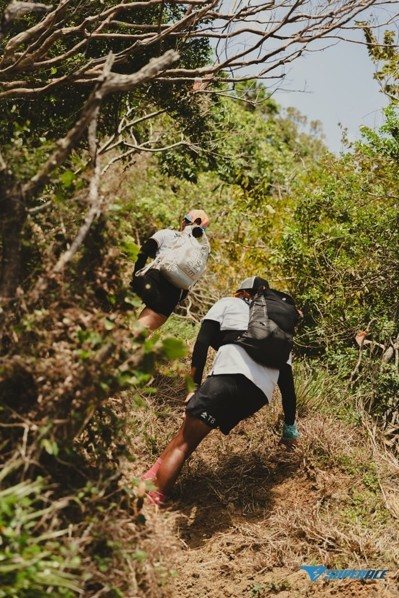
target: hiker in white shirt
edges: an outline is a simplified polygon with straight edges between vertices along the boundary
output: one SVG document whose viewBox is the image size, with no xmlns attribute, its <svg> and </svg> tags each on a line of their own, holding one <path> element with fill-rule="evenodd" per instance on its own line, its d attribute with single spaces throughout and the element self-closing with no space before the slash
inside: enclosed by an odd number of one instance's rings
<svg viewBox="0 0 399 598">
<path fill-rule="evenodd" d="M 203 210 L 191 210 L 184 217 L 181 223 L 180 231 L 164 229 L 157 232 L 142 245 L 135 266 L 131 283 L 131 288 L 142 300 L 145 306 L 138 319 L 141 324 L 150 330 L 154 330 L 162 326 L 177 306 L 188 294 L 188 289 L 179 287 L 166 278 L 157 265 L 163 257 L 173 252 L 187 226 L 190 227 L 190 234 L 209 252 L 209 245 L 204 232 L 209 223 L 209 218 Z M 146 268 L 145 267 L 148 257 L 156 260 Z"/>
<path fill-rule="evenodd" d="M 173 485 L 185 461 L 212 429 L 218 428 L 226 435 L 241 421 L 249 417 L 273 400 L 273 392 L 278 383 L 282 396 L 284 416 L 283 439 L 288 440 L 295 440 L 299 435 L 295 422 L 296 412 L 296 397 L 290 358 L 279 369 L 267 367 L 256 362 L 250 357 L 244 348 L 234 343 L 241 334 L 247 330 L 250 310 L 249 303 L 258 290 L 266 281 L 259 277 L 252 277 L 244 280 L 233 297 L 227 297 L 220 300 L 210 309 L 203 320 L 193 352 L 191 375 L 198 388 L 195 392 L 188 394 L 185 419 L 178 433 L 169 444 L 155 464 L 144 474 L 143 479 L 153 479 L 158 489 L 148 495 L 154 503 L 162 503 Z M 201 383 L 209 347 L 217 351 L 211 370 L 204 383 Z"/>
</svg>

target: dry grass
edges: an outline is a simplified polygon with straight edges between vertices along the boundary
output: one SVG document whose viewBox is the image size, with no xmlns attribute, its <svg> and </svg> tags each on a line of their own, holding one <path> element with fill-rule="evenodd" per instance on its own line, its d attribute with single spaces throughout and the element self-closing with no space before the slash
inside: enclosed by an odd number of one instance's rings
<svg viewBox="0 0 399 598">
<path fill-rule="evenodd" d="M 157 526 L 163 520 L 163 545 L 177 545 L 171 559 L 178 576 L 167 584 L 159 595 L 172 597 L 283 596 L 397 596 L 397 564 L 399 560 L 399 535 L 397 517 L 397 490 L 394 485 L 398 465 L 383 452 L 377 439 L 365 425 L 355 425 L 347 415 L 339 420 L 331 409 L 330 395 L 322 399 L 323 386 L 319 388 L 314 402 L 310 393 L 299 392 L 302 401 L 300 425 L 302 436 L 297 448 L 291 449 L 279 443 L 281 410 L 279 400 L 236 428 L 227 438 L 216 432 L 211 433 L 186 466 L 166 512 L 156 517 Z M 127 468 L 128 475 L 138 475 L 153 461 L 180 424 L 185 385 L 160 376 L 158 393 L 146 399 L 146 406 L 134 413 L 135 453 L 141 457 Z M 368 582 L 344 581 L 311 583 L 299 568 L 302 563 L 321 563 L 334 568 L 386 568 L 390 570 L 389 581 Z"/>
</svg>

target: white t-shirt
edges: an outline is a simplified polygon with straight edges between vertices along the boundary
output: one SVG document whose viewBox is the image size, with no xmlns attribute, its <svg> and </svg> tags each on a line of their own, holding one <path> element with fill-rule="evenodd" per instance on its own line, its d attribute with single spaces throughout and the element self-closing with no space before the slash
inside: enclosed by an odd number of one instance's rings
<svg viewBox="0 0 399 598">
<path fill-rule="evenodd" d="M 279 374 L 279 370 L 261 365 L 254 361 L 242 347 L 234 344 L 228 344 L 221 346 L 217 352 L 210 374 L 210 375 L 225 374 L 241 374 L 253 382 L 256 386 L 262 390 L 270 402 L 273 397 L 273 392 L 278 380 Z M 219 322 L 221 331 L 226 330 L 245 330 L 248 328 L 249 316 L 249 304 L 242 299 L 234 297 L 227 297 L 220 300 L 209 310 L 204 319 L 211 320 Z M 290 363 L 291 357 L 288 362 Z"/>
<path fill-rule="evenodd" d="M 158 249 L 156 254 L 156 258 L 166 250 L 171 248 L 180 235 L 180 232 L 169 229 L 163 229 L 156 232 L 151 238 L 155 240 L 158 245 Z"/>
</svg>

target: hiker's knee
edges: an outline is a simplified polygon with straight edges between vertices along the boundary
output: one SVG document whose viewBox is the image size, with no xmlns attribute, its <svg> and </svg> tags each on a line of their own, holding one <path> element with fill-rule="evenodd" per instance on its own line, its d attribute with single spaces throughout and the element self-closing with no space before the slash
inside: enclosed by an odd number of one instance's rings
<svg viewBox="0 0 399 598">
<path fill-rule="evenodd" d="M 188 443 L 183 442 L 176 447 L 176 449 L 181 455 L 183 459 L 184 460 L 185 460 L 192 454 L 196 447 L 193 446 Z"/>
<path fill-rule="evenodd" d="M 207 435 L 211 430 L 211 428 L 198 419 L 187 413 L 182 427 L 180 431 L 180 439 L 179 446 L 184 447 L 184 450 L 190 454 L 195 450 L 200 443 Z"/>
<path fill-rule="evenodd" d="M 155 330 L 164 324 L 168 318 L 164 315 L 158 313 L 147 307 L 144 308 L 139 317 L 138 320 L 142 325 L 151 330 Z"/>
</svg>

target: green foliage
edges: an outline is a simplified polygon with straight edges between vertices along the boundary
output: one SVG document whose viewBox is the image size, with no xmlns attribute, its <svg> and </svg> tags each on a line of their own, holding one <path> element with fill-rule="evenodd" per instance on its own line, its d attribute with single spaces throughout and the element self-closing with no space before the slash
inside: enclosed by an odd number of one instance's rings
<svg viewBox="0 0 399 598">
<path fill-rule="evenodd" d="M 167 358 L 172 359 L 176 359 L 184 357 L 186 353 L 186 349 L 183 343 L 180 339 L 174 338 L 167 338 L 162 341 L 162 347 L 165 354 Z"/>
<path fill-rule="evenodd" d="M 114 572 L 154 566 L 154 558 L 134 539 L 127 566 L 123 547 L 126 537 L 114 537 L 112 525 L 122 512 L 121 520 L 132 519 L 131 493 L 124 494 L 119 512 L 113 501 L 120 480 L 117 465 L 122 457 L 135 458 L 128 450 L 129 411 L 142 408 L 156 389 L 152 379 L 155 364 L 184 358 L 197 330 L 201 314 L 219 297 L 232 292 L 240 277 L 263 273 L 272 285 L 291 291 L 306 313 L 296 349 L 311 365 L 297 364 L 299 414 L 316 409 L 356 425 L 360 420 L 353 403 L 361 397 L 378 417 L 390 419 L 399 390 L 394 362 L 381 367 L 378 347 L 364 357 L 357 376 L 351 377 L 359 355 L 353 338 L 358 329 L 368 329 L 374 341 L 386 344 L 396 337 L 399 306 L 394 290 L 399 287 L 398 186 L 397 174 L 399 117 L 396 108 L 388 108 L 382 131 L 363 130 L 364 139 L 339 159 L 326 152 L 318 123 L 310 122 L 293 108 L 282 112 L 264 87 L 253 82 L 238 84 L 234 92 L 221 83 L 216 94 L 193 94 L 189 86 L 157 82 L 126 97 L 108 101 L 100 116 L 99 137 L 114 131 L 120 117 L 130 111 L 137 119 L 152 111 L 160 111 L 156 119 L 135 124 L 130 133 L 141 144 L 155 128 L 159 143 L 176 144 L 183 138 L 188 142 L 156 157 L 139 156 L 131 169 L 127 161 L 107 171 L 102 191 L 107 196 L 106 209 L 61 277 L 53 276 L 54 263 L 75 238 L 86 212 L 87 154 L 84 142 L 56 173 L 39 199 L 33 200 L 23 238 L 22 299 L 0 332 L 3 355 L 0 384 L 5 451 L 21 446 L 20 421 L 31 420 L 29 440 L 36 462 L 72 485 L 76 503 L 100 529 L 93 534 L 92 546 L 79 549 L 94 564 L 100 590 L 116 596 L 121 592 L 103 579 Z M 134 326 L 139 300 L 127 290 L 140 243 L 159 228 L 177 228 L 184 213 L 194 206 L 209 211 L 212 253 L 206 275 L 190 294 L 190 302 L 168 321 L 160 334 L 139 336 Z M 6 595 L 30 596 L 51 578 L 52 595 L 72 595 L 80 568 L 72 544 L 68 549 L 59 541 L 65 534 L 60 521 L 44 533 L 37 512 L 56 518 L 43 480 L 9 483 L 0 508 L 1 524 L 8 534 L 0 548 Z M 88 92 L 66 88 L 29 102 L 6 102 L 0 113 L 2 151 L 20 182 L 31 178 L 79 113 Z M 182 66 L 202 66 L 209 58 L 209 43 L 193 39 L 177 42 L 184 57 Z M 134 515 L 143 525 L 143 488 L 134 487 Z M 89 478 L 76 490 L 73 479 L 61 469 L 68 464 Z M 367 470 L 364 475 L 367 504 L 373 505 L 374 473 Z M 147 50 L 122 68 L 133 73 L 152 56 Z M 156 455 L 160 443 L 150 425 L 142 439 Z M 151 8 L 134 11 L 138 24 L 160 18 Z M 180 9 L 167 5 L 162 18 L 165 23 L 179 17 Z M 354 496 L 349 517 L 364 517 L 359 497 Z M 93 40 L 87 54 L 94 59 L 104 50 L 103 42 Z M 38 296 L 37 276 L 51 274 L 42 296 Z M 282 588 L 261 586 L 252 588 L 254 596 Z M 173 381 L 178 367 L 168 364 L 167 381 Z M 319 447 L 318 462 L 331 458 L 323 446 Z M 70 66 L 67 60 L 61 72 L 42 73 L 44 78 L 65 73 Z M 188 364 L 180 364 L 180 378 L 187 375 Z M 159 413 L 166 420 L 171 414 L 165 409 Z M 69 49 L 62 40 L 59 51 Z M 337 466 L 346 465 L 341 454 Z M 186 376 L 188 390 L 193 383 Z"/>
<path fill-rule="evenodd" d="M 136 261 L 139 251 L 140 248 L 131 236 L 127 235 L 123 240 L 122 245 L 122 249 L 125 255 L 134 263 Z"/>
<path fill-rule="evenodd" d="M 172 335 L 187 344 L 195 338 L 198 331 L 199 327 L 197 323 L 189 319 L 180 317 L 173 313 L 162 328 L 162 332 L 164 336 Z"/>
<path fill-rule="evenodd" d="M 362 133 L 368 144 L 362 143 L 359 144 L 359 148 L 372 157 L 384 156 L 395 163 L 399 162 L 399 106 L 392 104 L 384 110 L 386 121 L 378 132 L 366 127 L 361 128 Z"/>
<path fill-rule="evenodd" d="M 43 93 L 30 95 L 28 100 L 24 98 L 6 98 L 0 105 L 0 142 L 3 158 L 18 180 L 29 180 L 37 171 L 54 147 L 54 142 L 65 135 L 75 123 L 91 91 L 89 87 L 76 85 L 72 74 L 78 69 L 84 69 L 91 62 L 112 52 L 116 55 L 129 48 L 128 58 L 120 65 L 114 65 L 114 71 L 126 74 L 135 73 L 152 59 L 170 49 L 178 49 L 180 56 L 179 65 L 184 68 L 195 68 L 204 66 L 209 62 L 211 51 L 208 39 L 169 37 L 159 44 L 147 44 L 135 50 L 130 41 L 116 36 L 121 33 L 142 34 L 142 26 L 170 24 L 182 18 L 185 9 L 179 6 L 163 6 L 160 14 L 158 7 L 143 7 L 134 11 L 134 17 L 128 12 L 123 14 L 123 21 L 114 21 L 110 27 L 116 37 L 107 39 L 91 38 L 88 44 L 83 40 L 82 52 L 76 52 L 76 46 L 79 36 L 71 35 L 69 28 L 84 26 L 85 36 L 95 32 L 96 17 L 104 10 L 104 2 L 96 0 L 79 5 L 79 9 L 68 4 L 62 12 L 62 28 L 65 33 L 49 46 L 42 66 L 31 71 L 29 61 L 21 61 L 17 68 L 18 76 L 32 88 L 44 88 Z M 175 129 L 197 131 L 204 119 L 198 116 L 198 101 L 191 93 L 191 83 L 150 82 L 134 92 L 112 96 L 105 101 L 98 120 L 99 135 L 112 135 L 116 130 L 121 119 L 129 110 L 138 118 L 158 109 L 167 113 L 174 122 Z M 37 16 L 28 14 L 12 21 L 2 33 L 2 45 L 0 53 L 8 66 L 3 50 L 11 38 L 37 22 Z M 71 192 L 79 181 L 71 158 L 66 170 L 57 177 L 57 173 L 53 174 L 53 181 Z M 134 127 L 134 136 L 140 143 L 148 137 L 151 125 L 145 121 Z M 107 9 L 118 4 L 117 0 L 107 1 Z M 29 45 L 22 42 L 18 48 L 23 53 Z M 85 140 L 77 152 L 81 156 L 83 148 L 88 148 Z M 5 74 L 5 84 L 10 76 L 12 81 L 16 72 L 11 69 L 14 75 Z M 52 61 L 54 66 L 47 65 L 46 61 Z"/>
<path fill-rule="evenodd" d="M 154 160 L 148 160 L 145 172 L 135 168 L 128 177 L 118 200 L 119 210 L 109 215 L 118 231 L 133 241 L 139 236 L 142 242 L 157 229 L 169 227 L 177 228 L 184 213 L 192 207 L 202 207 L 210 213 L 211 223 L 209 230 L 212 252 L 206 279 L 207 292 L 201 291 L 202 302 L 197 301 L 194 293 L 192 310 L 202 312 L 223 293 L 228 293 L 244 271 L 249 273 L 264 272 L 273 284 L 281 284 L 281 273 L 276 246 L 286 221 L 292 219 L 292 202 L 287 199 L 296 176 L 310 163 L 326 151 L 314 128 L 309 133 L 301 132 L 299 127 L 306 127 L 306 119 L 293 110 L 281 116 L 275 102 L 269 98 L 264 87 L 251 83 L 238 86 L 237 95 L 247 101 L 220 96 L 211 104 L 208 95 L 206 128 L 197 131 L 196 138 L 202 140 L 195 155 L 186 148 L 173 149 Z M 164 120 L 169 142 L 178 141 L 178 134 L 174 131 L 171 120 Z"/>
<path fill-rule="evenodd" d="M 53 596 L 63 596 L 72 598 L 81 588 L 82 572 L 80 559 L 77 553 L 77 547 L 72 541 L 66 542 L 69 530 L 60 528 L 57 518 L 61 510 L 66 505 L 62 502 L 52 501 L 43 479 L 39 478 L 33 481 L 28 480 L 18 483 L 7 484 L 0 491 L 0 528 L 1 532 L 0 555 L 0 574 L 1 580 L 0 597 L 14 596 L 20 598 L 45 595 L 50 587 Z M 4 468 L 1 476 L 3 483 L 9 468 Z"/>
<path fill-rule="evenodd" d="M 388 326 L 393 331 L 398 310 L 397 298 L 392 295 L 392 289 L 399 283 L 396 265 L 398 257 L 397 198 L 397 180 L 390 165 L 383 162 L 383 156 L 374 153 L 369 157 L 370 145 L 358 146 L 356 154 L 337 159 L 328 158 L 315 168 L 299 179 L 295 192 L 297 203 L 292 223 L 284 232 L 280 257 L 286 275 L 293 277 L 296 295 L 306 312 L 306 324 L 311 325 L 306 333 L 306 344 L 328 353 L 330 344 L 334 352 L 334 342 L 349 341 L 358 329 L 365 329 L 372 319 L 375 339 L 382 340 Z M 372 164 L 382 166 L 370 171 Z"/>
<path fill-rule="evenodd" d="M 284 275 L 292 281 L 291 288 L 306 316 L 298 339 L 298 349 L 301 353 L 322 356 L 330 368 L 352 384 L 358 386 L 364 402 L 387 425 L 388 420 L 394 421 L 399 397 L 397 366 L 381 363 L 382 354 L 398 337 L 399 301 L 394 289 L 399 287 L 399 242 L 398 209 L 399 188 L 397 175 L 398 151 L 398 115 L 395 107 L 386 110 L 386 121 L 379 132 L 363 128 L 363 140 L 353 145 L 353 152 L 338 158 L 327 155 L 316 165 L 310 167 L 298 177 L 291 200 L 295 206 L 291 220 L 285 226 L 276 254 Z M 355 342 L 356 332 L 366 330 L 370 341 L 377 343 L 370 349 L 365 345 L 360 365 L 355 368 L 359 355 L 359 349 Z"/>
<path fill-rule="evenodd" d="M 373 77 L 382 85 L 382 91 L 389 97 L 391 101 L 397 103 L 399 100 L 399 55 L 397 40 L 397 35 L 395 31 L 386 30 L 384 33 L 382 43 L 379 43 L 372 29 L 368 24 L 364 23 L 363 26 L 369 54 L 372 60 L 378 68 Z"/>
<path fill-rule="evenodd" d="M 230 185 L 239 185 L 250 200 L 251 208 L 255 201 L 262 202 L 267 195 L 274 194 L 278 188 L 286 186 L 292 170 L 300 159 L 309 156 L 315 157 L 325 149 L 317 136 L 301 133 L 298 124 L 304 125 L 308 122 L 300 113 L 292 109 L 288 111 L 286 117 L 279 116 L 279 108 L 275 102 L 268 97 L 264 87 L 253 82 L 237 84 L 234 95 L 226 91 L 212 103 L 209 99 L 198 106 L 206 116 L 205 122 L 197 122 L 197 131 L 190 134 L 191 139 L 200 144 L 192 151 L 181 148 L 168 152 L 160 157 L 161 168 L 166 174 L 197 182 L 199 172 L 212 170 L 216 172 L 222 181 Z"/>
</svg>

